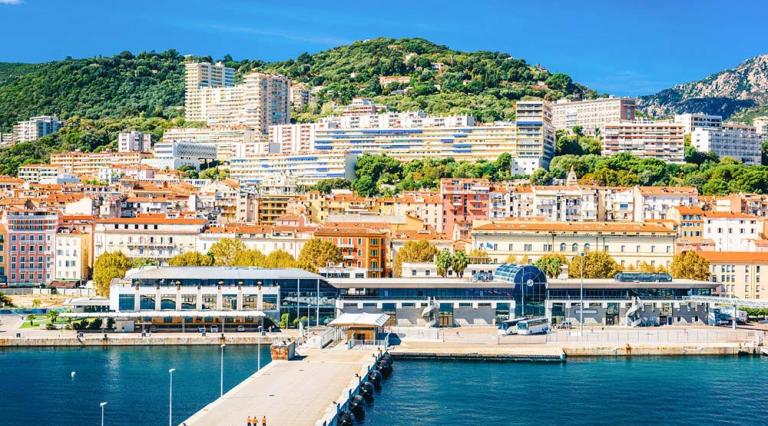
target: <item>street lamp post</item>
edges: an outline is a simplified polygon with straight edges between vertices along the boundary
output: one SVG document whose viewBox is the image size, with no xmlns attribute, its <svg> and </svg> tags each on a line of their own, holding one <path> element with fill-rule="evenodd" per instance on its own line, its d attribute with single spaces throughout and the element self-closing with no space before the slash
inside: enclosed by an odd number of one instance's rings
<svg viewBox="0 0 768 426">
<path fill-rule="evenodd" d="M 584 277 L 584 263 L 585 253 L 581 251 L 580 256 L 581 260 L 580 275 L 580 313 L 579 317 L 580 327 L 580 336 L 584 337 L 583 336 L 583 325 L 584 303 L 583 293 Z"/>
<path fill-rule="evenodd" d="M 226 345 L 221 343 L 220 348 L 221 346 L 221 351 L 220 372 L 220 397 L 223 396 L 224 378 L 224 349 Z"/>
<path fill-rule="evenodd" d="M 101 414 L 101 426 L 104 426 L 104 415 L 105 407 L 107 404 L 107 402 L 100 402 Z"/>
<path fill-rule="evenodd" d="M 261 324 L 258 328 L 259 332 L 257 338 L 257 372 L 260 371 L 261 364 L 260 357 L 261 348 L 260 343 L 262 335 L 263 329 L 263 317 L 261 317 L 262 326 Z"/>
<path fill-rule="evenodd" d="M 173 389 L 173 373 L 175 370 L 175 368 L 172 368 L 168 370 L 169 376 L 169 381 L 170 385 L 169 392 L 169 426 L 172 426 L 172 411 Z"/>
</svg>

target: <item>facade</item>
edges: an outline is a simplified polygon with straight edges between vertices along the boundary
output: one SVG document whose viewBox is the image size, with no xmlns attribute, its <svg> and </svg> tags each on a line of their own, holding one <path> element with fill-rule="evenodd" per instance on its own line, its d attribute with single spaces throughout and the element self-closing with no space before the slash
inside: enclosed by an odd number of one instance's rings
<svg viewBox="0 0 768 426">
<path fill-rule="evenodd" d="M 37 183 L 44 181 L 49 181 L 57 179 L 61 175 L 65 173 L 64 168 L 59 166 L 48 164 L 30 164 L 19 167 L 18 172 L 18 177 L 28 182 Z"/>
<path fill-rule="evenodd" d="M 601 211 L 601 196 L 599 188 L 575 185 L 567 185 L 565 186 L 532 186 L 533 203 L 532 208 L 532 213 L 534 217 L 552 221 L 581 221 L 592 222 L 605 219 Z"/>
<path fill-rule="evenodd" d="M 698 190 L 694 187 L 637 186 L 633 189 L 634 219 L 635 222 L 643 222 L 651 220 L 662 220 L 667 219 L 667 213 L 671 208 L 679 206 L 694 206 L 698 204 Z"/>
<path fill-rule="evenodd" d="M 64 228 L 60 228 L 56 234 L 55 243 L 55 272 L 54 279 L 57 281 L 72 281 L 83 283 L 89 278 L 89 265 L 91 252 L 91 240 L 89 235 L 79 231 Z"/>
<path fill-rule="evenodd" d="M 152 154 L 140 152 L 93 152 L 89 153 L 79 152 L 66 152 L 62 153 L 52 153 L 50 157 L 50 165 L 61 168 L 64 172 L 80 176 L 84 176 L 95 177 L 99 176 L 102 169 L 108 169 L 115 165 L 134 167 L 140 167 L 142 160 L 149 158 Z"/>
<path fill-rule="evenodd" d="M 710 115 L 703 113 L 686 113 L 684 114 L 676 114 L 674 117 L 674 122 L 684 126 L 684 132 L 687 134 L 692 134 L 696 129 L 711 130 L 717 130 L 723 128 L 723 120 L 721 115 Z"/>
<path fill-rule="evenodd" d="M 742 299 L 765 299 L 768 288 L 768 253 L 762 252 L 709 251 L 698 253 L 710 263 L 711 281 L 722 285 L 723 296 L 734 297 Z"/>
<path fill-rule="evenodd" d="M 577 101 L 560 100 L 552 105 L 553 124 L 556 130 L 570 130 L 576 126 L 580 126 L 586 135 L 596 135 L 600 133 L 605 125 L 621 121 L 635 121 L 636 100 L 632 98 L 616 98 L 612 97 Z"/>
<path fill-rule="evenodd" d="M 230 87 L 234 86 L 235 69 L 224 66 L 221 62 L 211 64 L 206 62 L 196 63 L 188 60 L 185 64 L 185 116 L 188 121 L 204 121 L 205 117 L 202 110 L 200 95 L 203 88 L 213 88 Z"/>
<path fill-rule="evenodd" d="M 36 286 L 50 283 L 54 278 L 55 265 L 54 260 L 54 244 L 59 218 L 57 213 L 44 210 L 22 209 L 6 211 L 0 222 L 6 229 L 6 274 L 9 286 Z"/>
<path fill-rule="evenodd" d="M 248 186 L 259 185 L 272 179 L 277 175 L 282 175 L 294 178 L 297 185 L 311 186 L 322 180 L 342 178 L 352 179 L 354 175 L 354 169 L 358 155 L 342 152 L 316 153 L 285 155 L 257 155 L 232 159 L 230 163 L 230 177 L 239 181 L 241 185 Z"/>
<path fill-rule="evenodd" d="M 526 256 L 531 263 L 547 254 L 558 253 L 570 258 L 582 252 L 595 251 L 605 252 L 612 256 L 623 268 L 638 267 L 641 263 L 668 268 L 674 256 L 675 231 L 660 225 L 643 223 L 579 222 L 548 222 L 532 221 L 498 221 L 476 222 L 472 232 L 472 248 L 485 250 L 496 263 L 503 263 L 510 257 L 522 258 Z"/>
<path fill-rule="evenodd" d="M 741 252 L 754 251 L 756 240 L 761 239 L 764 223 L 758 217 L 740 213 L 716 212 L 709 211 L 704 213 L 703 238 L 713 242 L 715 251 Z"/>
<path fill-rule="evenodd" d="M 118 152 L 150 152 L 152 145 L 152 141 L 151 134 L 137 131 L 131 131 L 129 132 L 121 132 L 118 136 Z"/>
<path fill-rule="evenodd" d="M 367 277 L 376 278 L 387 276 L 387 233 L 380 230 L 359 227 L 333 226 L 318 227 L 313 236 L 331 242 L 341 250 L 343 266 L 350 268 L 367 268 Z"/>
<path fill-rule="evenodd" d="M 768 116 L 761 116 L 753 119 L 752 123 L 757 133 L 762 136 L 768 136 Z"/>
<path fill-rule="evenodd" d="M 26 121 L 22 121 L 13 126 L 13 139 L 15 143 L 33 141 L 49 134 L 55 133 L 61 128 L 62 123 L 57 116 L 36 116 L 38 117 L 33 117 Z"/>
<path fill-rule="evenodd" d="M 727 126 L 717 129 L 698 128 L 694 129 L 691 135 L 691 144 L 699 151 L 716 153 L 720 158 L 727 157 L 731 157 L 747 165 L 760 165 L 762 152 L 761 145 L 763 138 L 755 132 L 754 128 L 748 127 L 734 127 Z"/>
<path fill-rule="evenodd" d="M 654 158 L 665 162 L 684 163 L 684 125 L 676 123 L 636 121 L 623 121 L 623 122 L 607 124 L 603 132 L 603 142 L 602 156 L 609 156 L 625 152 L 641 158 Z"/>
<path fill-rule="evenodd" d="M 195 218 L 170 217 L 160 214 L 146 214 L 131 218 L 107 218 L 95 220 L 94 229 L 94 258 L 98 258 L 103 253 L 120 251 L 128 257 L 134 259 L 152 259 L 164 262 L 176 255 L 195 250 L 198 236 L 205 228 L 208 220 Z"/>
<path fill-rule="evenodd" d="M 177 169 L 183 166 L 190 166 L 199 169 L 201 164 L 213 161 L 217 158 L 217 150 L 216 145 L 208 143 L 186 142 L 182 141 L 174 142 L 164 142 L 155 143 L 153 154 L 153 158 L 144 160 L 144 163 L 158 169 Z"/>
<path fill-rule="evenodd" d="M 472 229 L 473 221 L 489 218 L 489 205 L 491 189 L 489 180 L 483 179 L 440 179 L 440 195 L 442 203 L 443 219 L 442 227 L 443 231 L 455 240 L 462 239 L 468 239 Z"/>
<path fill-rule="evenodd" d="M 163 142 L 191 142 L 211 144 L 216 146 L 217 161 L 228 161 L 235 157 L 239 157 L 260 153 L 266 153 L 260 150 L 264 144 L 261 141 L 262 136 L 251 129 L 239 127 L 234 128 L 218 127 L 207 127 L 203 128 L 173 128 L 166 130 L 163 136 Z"/>
<path fill-rule="evenodd" d="M 266 255 L 279 250 L 285 251 L 295 258 L 299 256 L 304 244 L 313 236 L 314 229 L 309 227 L 293 226 L 233 225 L 217 227 L 211 227 L 197 237 L 196 252 L 207 253 L 212 245 L 225 238 L 237 239 L 243 242 L 248 249 L 255 249 Z"/>
<path fill-rule="evenodd" d="M 275 75 L 254 72 L 245 76 L 242 83 L 231 87 L 205 87 L 200 89 L 199 96 L 201 119 L 211 126 L 242 126 L 252 129 L 260 134 L 267 135 L 269 126 L 289 123 L 290 117 L 289 105 L 290 101 L 289 82 L 285 76 Z"/>
<path fill-rule="evenodd" d="M 311 91 L 303 84 L 292 84 L 290 87 L 290 102 L 292 107 L 297 110 L 302 110 L 308 106 L 313 100 Z"/>
</svg>

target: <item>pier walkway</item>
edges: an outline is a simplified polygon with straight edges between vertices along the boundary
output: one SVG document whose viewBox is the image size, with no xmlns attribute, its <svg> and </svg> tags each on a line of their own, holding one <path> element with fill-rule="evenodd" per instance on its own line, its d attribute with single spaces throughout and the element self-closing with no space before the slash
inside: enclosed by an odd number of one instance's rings
<svg viewBox="0 0 768 426">
<path fill-rule="evenodd" d="M 324 421 L 330 422 L 336 414 L 336 403 L 345 403 L 349 389 L 355 390 L 359 382 L 355 374 L 364 376 L 379 350 L 373 347 L 348 349 L 344 344 L 330 349 L 307 349 L 304 359 L 287 361 L 273 361 L 258 372 L 248 378 L 225 394 L 199 411 L 183 423 L 189 426 L 218 425 L 245 425 L 248 416 L 267 417 L 268 425 L 322 425 Z"/>
</svg>

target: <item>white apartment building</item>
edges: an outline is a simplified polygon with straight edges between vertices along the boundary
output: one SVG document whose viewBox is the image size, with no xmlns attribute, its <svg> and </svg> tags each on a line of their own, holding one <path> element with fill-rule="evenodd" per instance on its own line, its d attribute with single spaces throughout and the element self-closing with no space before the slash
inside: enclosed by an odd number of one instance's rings
<svg viewBox="0 0 768 426">
<path fill-rule="evenodd" d="M 768 252 L 727 252 L 705 251 L 698 254 L 710 262 L 711 281 L 723 285 L 724 296 L 742 299 L 765 299 L 768 292 Z"/>
<path fill-rule="evenodd" d="M 284 175 L 295 179 L 296 185 L 314 185 L 322 180 L 339 178 L 354 179 L 354 168 L 359 155 L 342 152 L 314 153 L 287 155 L 282 154 L 258 155 L 231 159 L 229 167 L 230 177 L 237 180 L 243 185 L 260 185 L 277 175 Z"/>
<path fill-rule="evenodd" d="M 695 128 L 691 134 L 691 144 L 698 150 L 704 152 L 712 152 L 716 154 L 721 158 L 728 156 L 740 161 L 745 164 L 752 165 L 757 165 L 761 164 L 761 157 L 762 153 L 761 144 L 763 138 L 757 134 L 753 127 L 735 126 L 727 126 L 717 129 Z"/>
<path fill-rule="evenodd" d="M 440 195 L 435 193 L 420 193 L 403 193 L 391 198 L 381 198 L 376 200 L 379 205 L 379 214 L 386 216 L 392 216 L 403 217 L 407 215 L 421 219 L 425 226 L 431 227 L 439 233 L 443 232 L 443 205 Z"/>
<path fill-rule="evenodd" d="M 714 130 L 722 128 L 723 122 L 722 116 L 718 115 L 710 115 L 701 112 L 697 113 L 675 114 L 673 122 L 684 125 L 684 131 L 686 134 L 690 134 L 696 129 L 707 129 Z"/>
<path fill-rule="evenodd" d="M 33 117 L 28 120 L 19 122 L 13 126 L 13 139 L 15 143 L 30 141 L 33 141 L 49 134 L 57 132 L 62 127 L 62 123 L 57 116 L 51 116 L 46 115 Z"/>
<path fill-rule="evenodd" d="M 671 208 L 681 206 L 696 206 L 698 203 L 698 190 L 694 187 L 675 187 L 637 186 L 633 188 L 633 197 L 634 213 L 633 217 L 635 222 L 642 222 L 650 220 L 660 220 L 667 219 L 667 213 Z"/>
<path fill-rule="evenodd" d="M 533 216 L 549 221 L 562 222 L 578 221 L 585 222 L 592 222 L 600 220 L 599 216 L 601 196 L 599 188 L 576 185 L 568 185 L 566 186 L 532 186 L 533 204 Z"/>
<path fill-rule="evenodd" d="M 193 62 L 188 59 L 185 65 L 185 116 L 187 120 L 194 121 L 205 121 L 206 118 L 201 109 L 201 101 L 200 94 L 202 88 L 212 88 L 231 87 L 235 85 L 234 77 L 236 71 L 232 68 L 226 67 L 223 63 L 219 62 L 212 64 L 205 62 Z"/>
<path fill-rule="evenodd" d="M 230 87 L 204 87 L 199 90 L 200 113 L 203 120 L 210 126 L 242 126 L 253 129 L 258 133 L 267 135 L 269 126 L 290 123 L 290 112 L 289 108 L 290 100 L 289 88 L 290 84 L 286 77 L 279 75 L 274 75 L 254 72 L 245 76 L 241 84 Z"/>
<path fill-rule="evenodd" d="M 654 158 L 665 162 L 684 163 L 684 125 L 677 123 L 642 121 L 625 121 L 606 125 L 603 132 L 603 145 L 602 156 L 609 156 L 625 152 L 641 158 Z"/>
<path fill-rule="evenodd" d="M 76 230 L 63 229 L 59 229 L 54 240 L 55 259 L 54 280 L 59 281 L 73 281 L 82 282 L 88 278 L 88 267 L 90 259 L 90 239 L 88 235 Z"/>
<path fill-rule="evenodd" d="M 164 132 L 163 139 L 164 142 L 192 142 L 214 144 L 216 148 L 217 161 L 228 161 L 235 157 L 267 153 L 265 137 L 251 129 L 239 127 L 234 128 L 220 127 L 208 127 L 204 128 L 171 128 Z"/>
<path fill-rule="evenodd" d="M 428 115 L 422 111 L 407 111 L 405 112 L 385 112 L 377 114 L 332 116 L 320 119 L 320 123 L 325 123 L 325 128 L 360 129 L 388 129 L 432 127 L 468 127 L 475 126 L 475 118 L 467 115 L 442 116 Z"/>
<path fill-rule="evenodd" d="M 282 250 L 297 258 L 306 242 L 313 237 L 314 228 L 279 226 L 239 225 L 230 225 L 223 227 L 215 227 L 209 229 L 198 236 L 196 250 L 201 253 L 207 253 L 212 245 L 224 238 L 235 239 L 242 241 L 248 249 L 256 249 L 266 256 L 275 251 Z"/>
<path fill-rule="evenodd" d="M 151 134 L 138 131 L 131 131 L 129 132 L 121 132 L 118 136 L 118 152 L 150 152 L 152 145 Z"/>
<path fill-rule="evenodd" d="M 106 252 L 121 252 L 130 258 L 153 259 L 165 262 L 173 256 L 196 249 L 197 237 L 206 227 L 207 219 L 176 217 L 171 217 L 161 214 L 148 214 L 130 218 L 114 218 L 98 219 L 94 225 L 94 259 Z"/>
<path fill-rule="evenodd" d="M 135 167 L 139 167 L 143 159 L 149 158 L 152 154 L 139 152 L 92 152 L 88 153 L 80 152 L 65 152 L 61 153 L 53 153 L 50 157 L 50 164 L 62 168 L 65 173 L 70 173 L 79 176 L 95 177 L 100 175 L 102 169 L 108 169 L 116 165 Z"/>
<path fill-rule="evenodd" d="M 144 160 L 142 163 L 158 169 L 177 169 L 183 166 L 190 166 L 199 169 L 201 164 L 206 162 L 215 160 L 217 157 L 217 150 L 216 145 L 207 143 L 187 142 L 179 141 L 181 142 L 159 142 L 155 144 L 153 152 L 153 158 Z"/>
<path fill-rule="evenodd" d="M 764 223 L 759 217 L 741 213 L 721 212 L 708 211 L 704 213 L 704 220 L 702 237 L 706 240 L 711 240 L 714 245 L 714 251 L 723 251 L 736 252 L 755 251 L 755 241 L 761 238 Z"/>
<path fill-rule="evenodd" d="M 18 168 L 18 177 L 28 182 L 34 183 L 38 183 L 42 181 L 47 181 L 55 179 L 59 176 L 64 174 L 65 170 L 59 166 L 48 164 L 29 164 Z"/>
<path fill-rule="evenodd" d="M 290 102 L 294 109 L 298 110 L 302 110 L 307 106 L 313 101 L 313 97 L 311 92 L 305 85 L 301 84 L 292 84 L 290 87 Z"/>
<path fill-rule="evenodd" d="M 760 116 L 762 117 L 757 117 L 753 119 L 753 125 L 758 135 L 764 136 L 768 136 L 768 116 Z"/>
<path fill-rule="evenodd" d="M 514 256 L 520 259 L 525 256 L 532 262 L 547 254 L 560 253 L 570 259 L 582 252 L 601 251 L 608 253 L 623 267 L 637 267 L 643 262 L 653 265 L 668 267 L 674 256 L 675 231 L 660 225 L 643 223 L 579 222 L 549 222 L 533 220 L 524 221 L 476 221 L 472 231 L 472 248 L 485 250 L 496 263 L 504 263 L 509 256 Z"/>
<path fill-rule="evenodd" d="M 556 130 L 569 130 L 576 126 L 581 126 L 586 135 L 595 135 L 600 133 L 605 125 L 621 121 L 635 121 L 636 99 L 623 97 L 619 98 L 610 97 L 606 98 L 576 101 L 561 99 L 552 105 L 553 124 Z"/>
<path fill-rule="evenodd" d="M 635 213 L 635 201 L 634 188 L 618 187 L 611 187 L 609 188 L 603 188 L 603 204 L 605 211 L 605 220 L 616 222 L 633 222 Z"/>
</svg>

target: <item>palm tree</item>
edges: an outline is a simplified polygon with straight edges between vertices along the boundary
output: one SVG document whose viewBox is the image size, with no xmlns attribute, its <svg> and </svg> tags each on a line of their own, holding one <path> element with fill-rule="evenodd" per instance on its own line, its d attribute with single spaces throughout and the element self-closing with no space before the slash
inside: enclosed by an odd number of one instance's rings
<svg viewBox="0 0 768 426">
<path fill-rule="evenodd" d="M 436 257 L 435 261 L 437 272 L 441 277 L 446 277 L 449 270 L 450 270 L 452 262 L 452 257 L 450 251 L 447 249 L 443 249 Z"/>
<path fill-rule="evenodd" d="M 451 266 L 456 273 L 459 277 L 463 277 L 463 274 L 467 267 L 469 263 L 469 259 L 464 250 L 459 250 L 454 253 L 451 260 Z"/>
</svg>

